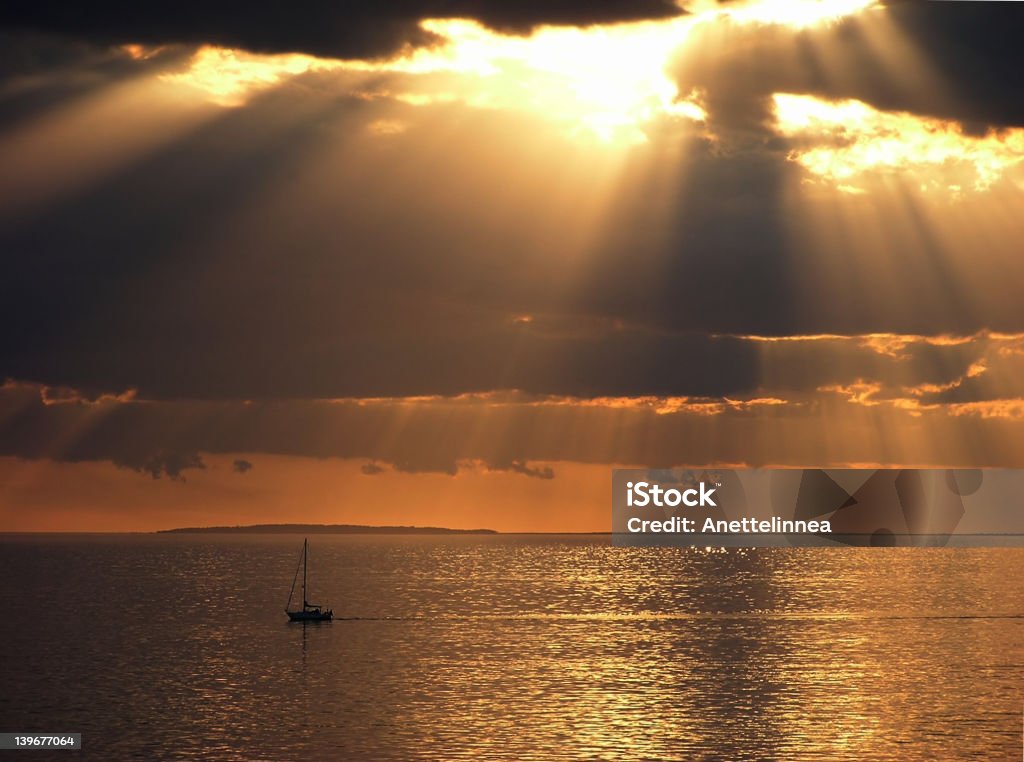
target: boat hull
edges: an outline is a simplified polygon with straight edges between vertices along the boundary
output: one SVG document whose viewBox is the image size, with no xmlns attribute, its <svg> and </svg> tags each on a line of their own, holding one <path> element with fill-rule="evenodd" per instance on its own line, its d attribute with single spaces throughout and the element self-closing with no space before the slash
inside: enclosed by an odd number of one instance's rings
<svg viewBox="0 0 1024 762">
<path fill-rule="evenodd" d="M 292 611 L 286 612 L 291 622 L 316 622 L 329 621 L 333 620 L 333 612 L 329 610 L 327 611 Z"/>
</svg>

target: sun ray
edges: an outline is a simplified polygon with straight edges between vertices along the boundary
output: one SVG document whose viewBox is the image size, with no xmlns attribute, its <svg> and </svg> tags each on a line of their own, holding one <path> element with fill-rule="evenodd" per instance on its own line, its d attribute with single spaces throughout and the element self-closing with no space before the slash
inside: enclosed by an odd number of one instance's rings
<svg viewBox="0 0 1024 762">
<path fill-rule="evenodd" d="M 815 176 L 836 182 L 841 190 L 857 189 L 856 180 L 865 173 L 891 172 L 915 179 L 922 190 L 942 190 L 956 195 L 970 189 L 984 192 L 1006 175 L 1013 176 L 1024 160 L 1024 129 L 993 130 L 982 136 L 967 135 L 959 123 L 905 113 L 883 112 L 857 100 L 830 101 L 813 96 L 776 93 L 773 97 L 779 131 L 786 137 L 799 141 L 790 156 Z"/>
<path fill-rule="evenodd" d="M 723 19 L 742 24 L 778 24 L 798 29 L 833 22 L 875 5 L 875 0 L 845 0 L 785 2 L 762 0 L 723 8 L 714 3 L 699 3 L 693 12 L 672 19 L 574 27 L 540 26 L 527 36 L 493 31 L 477 21 L 460 18 L 428 18 L 419 26 L 444 42 L 435 45 L 408 49 L 388 60 L 335 60 L 298 54 L 263 55 L 209 46 L 199 48 L 186 69 L 162 75 L 163 80 L 192 88 L 214 102 L 227 107 L 243 105 L 253 93 L 270 88 L 298 75 L 313 72 L 341 71 L 351 73 L 405 75 L 398 86 L 367 91 L 364 95 L 392 97 L 410 104 L 423 105 L 458 100 L 477 108 L 529 110 L 559 124 L 577 136 L 592 136 L 604 143 L 633 143 L 646 141 L 644 126 L 662 117 L 702 123 L 707 116 L 698 92 L 680 93 L 668 70 L 675 52 L 683 46 L 695 25 L 713 23 Z M 446 76 L 444 86 L 436 87 L 438 74 Z"/>
</svg>

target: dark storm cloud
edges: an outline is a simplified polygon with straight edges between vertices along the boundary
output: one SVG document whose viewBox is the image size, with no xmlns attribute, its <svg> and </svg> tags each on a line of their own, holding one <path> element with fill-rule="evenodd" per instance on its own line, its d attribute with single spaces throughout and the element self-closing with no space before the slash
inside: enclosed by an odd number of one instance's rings
<svg viewBox="0 0 1024 762">
<path fill-rule="evenodd" d="M 248 452 L 325 458 L 330 457 L 367 458 L 362 472 L 371 476 L 383 470 L 382 462 L 400 473 L 457 473 L 459 459 L 494 457 L 495 468 L 511 468 L 511 458 L 487 445 L 477 451 L 467 441 L 476 416 L 471 405 L 459 404 L 404 408 L 401 403 L 312 402 L 294 401 L 261 404 L 180 402 L 83 401 L 70 394 L 58 396 L 61 402 L 46 402 L 55 397 L 37 385 L 9 384 L 0 387 L 0 455 L 68 462 L 105 461 L 158 478 L 163 475 L 179 481 L 186 470 L 206 468 L 200 453 Z M 410 413 L 397 442 L 382 441 L 381 434 L 404 409 Z"/>
<path fill-rule="evenodd" d="M 679 60 L 680 85 L 705 89 L 713 141 L 684 131 L 652 135 L 651 164 L 667 141 L 686 141 L 668 193 L 628 177 L 614 196 L 583 267 L 569 280 L 563 231 L 574 220 L 575 204 L 554 215 L 546 191 L 588 163 L 566 149 L 542 154 L 523 135 L 551 135 L 543 120 L 450 104 L 418 108 L 352 90 L 351 73 L 309 74 L 216 115 L 196 128 L 36 208 L 1 211 L 0 376 L 71 386 L 92 394 L 133 387 L 148 399 L 263 399 L 454 394 L 502 389 L 580 397 L 644 395 L 743 396 L 756 392 L 765 375 L 756 344 L 706 335 L 884 331 L 970 334 L 982 328 L 1017 330 L 1022 314 L 988 295 L 973 311 L 955 309 L 921 276 L 940 271 L 942 261 L 972 257 L 977 277 L 992 292 L 1013 290 L 1018 259 L 1007 241 L 916 258 L 893 252 L 890 277 L 906 285 L 898 303 L 871 301 L 872 292 L 836 306 L 796 281 L 803 267 L 790 235 L 794 220 L 782 197 L 804 177 L 770 124 L 766 98 L 775 90 L 806 90 L 896 104 L 895 98 L 932 97 L 898 90 L 862 59 L 868 47 L 851 20 L 825 31 L 796 32 L 780 27 L 737 27 L 712 51 L 697 45 Z M 806 46 L 813 37 L 844 48 L 850 79 L 827 83 Z M 819 386 L 857 377 L 797 358 L 775 371 L 798 387 L 813 378 Z M 131 76 L 136 62 L 79 49 L 103 82 Z M 410 128 L 383 141 L 366 138 L 366 126 L 379 118 L 401 120 Z M 348 152 L 309 187 L 292 182 L 341 146 Z M 964 370 L 945 355 L 930 367 L 938 384 Z M 378 75 L 376 94 L 408 86 L 398 75 Z M 879 360 L 866 356 L 848 360 L 869 375 Z M 430 467 L 449 471 L 455 462 L 446 455 Z M 40 54 L 60 69 L 59 53 Z M 416 458 L 392 462 L 416 469 Z M 914 15 L 902 6 L 887 13 Z"/>
<path fill-rule="evenodd" d="M 939 114 L 972 124 L 1004 126 L 1009 125 L 1024 126 L 1024 100 L 1020 96 L 1024 89 L 1024 48 L 1021 44 L 1020 30 L 1024 28 L 1024 5 L 1016 2 L 943 2 L 923 3 L 910 0 L 889 0 L 889 12 L 897 28 L 911 40 L 926 60 L 936 68 L 939 82 L 950 88 L 949 97 L 941 101 L 937 98 L 932 108 Z M 930 95 L 926 92 L 917 94 L 922 100 Z"/>
<path fill-rule="evenodd" d="M 168 452 L 158 451 L 147 454 L 133 453 L 112 458 L 115 466 L 129 469 L 150 475 L 154 479 L 158 479 L 165 474 L 170 480 L 185 481 L 184 471 L 191 469 L 203 470 L 206 466 L 201 457 L 196 453 Z M 90 458 L 81 458 L 87 460 Z"/>
<path fill-rule="evenodd" d="M 202 3 L 191 0 L 171 2 L 160 0 L 130 7 L 110 1 L 84 5 L 66 0 L 41 3 L 13 0 L 0 10 L 0 25 L 59 34 L 109 44 L 138 43 L 153 45 L 207 43 L 259 52 L 299 52 L 333 58 L 371 58 L 392 55 L 406 45 L 426 45 L 436 40 L 417 26 L 423 18 L 469 17 L 497 29 L 524 32 L 540 24 L 581 25 L 669 17 L 682 12 L 669 0 L 479 0 L 350 0 L 309 2 L 294 6 L 261 2 Z"/>
<path fill-rule="evenodd" d="M 243 474 L 248 473 L 253 467 L 252 462 L 244 459 L 237 459 L 233 461 L 232 467 L 234 472 Z"/>
<path fill-rule="evenodd" d="M 1018 96 L 1024 87 L 1024 47 L 1020 46 L 1018 30 L 1024 27 L 1024 5 L 1017 3 L 959 2 L 891 2 L 887 8 L 855 14 L 834 24 L 800 30 L 779 25 L 717 24 L 700 28 L 680 54 L 678 71 L 684 92 L 695 86 L 707 87 L 712 115 L 718 123 L 755 130 L 767 122 L 768 96 L 774 92 L 808 93 L 831 99 L 857 98 L 883 110 L 904 111 L 960 121 L 971 131 L 983 131 L 987 127 L 1024 126 L 1024 101 Z M 924 82 L 918 77 L 927 72 L 931 77 Z"/>
<path fill-rule="evenodd" d="M 480 164 L 525 131 L 542 129 L 536 121 L 449 105 L 426 109 L 336 95 L 322 74 L 266 94 L 244 108 L 223 110 L 200 128 L 46 206 L 0 219 L 4 272 L 0 285 L 0 324 L 18 328 L 0 332 L 0 376 L 68 386 L 93 394 L 136 387 L 144 398 L 313 398 L 454 394 L 502 389 L 583 397 L 629 395 L 743 396 L 760 383 L 757 345 L 708 335 L 886 331 L 970 334 L 985 326 L 1012 331 L 1021 321 L 1017 307 L 1004 313 L 991 298 L 980 314 L 952 310 L 926 288 L 905 291 L 906 303 L 835 310 L 802 297 L 793 279 L 800 267 L 787 234 L 781 187 L 800 180 L 800 170 L 769 130 L 746 130 L 746 120 L 722 116 L 727 145 L 694 138 L 680 167 L 681 191 L 658 195 L 641 184 L 625 185 L 577 281 L 566 282 L 564 242 L 541 187 L 510 204 Z M 503 182 L 526 184 L 562 171 L 559 160 L 523 152 L 502 173 Z M 353 145 L 322 186 L 291 185 L 292 179 L 348 139 Z M 384 141 L 366 137 L 365 125 L 379 118 L 410 119 L 413 129 Z M 1005 271 L 1008 252 L 993 248 L 992 290 L 1013 284 Z M 442 128 L 455 135 L 424 158 L 422 137 Z M 972 250 L 978 273 L 989 264 Z"/>
<path fill-rule="evenodd" d="M 535 393 L 592 396 L 637 394 L 740 395 L 752 387 L 756 361 L 753 348 L 736 340 L 597 321 L 600 330 L 550 333 L 510 320 L 517 311 L 533 309 L 587 316 L 588 305 L 566 304 L 567 292 L 554 280 L 561 242 L 557 237 L 538 248 L 523 220 L 546 212 L 542 199 L 509 212 L 509 219 L 496 227 L 482 211 L 502 208 L 489 177 L 480 177 L 472 143 L 490 144 L 495 132 L 523 129 L 506 116 L 473 116 L 486 121 L 434 160 L 446 164 L 441 181 L 427 166 L 401 181 L 389 168 L 422 165 L 415 137 L 383 146 L 366 140 L 359 144 L 361 165 L 340 167 L 327 204 L 317 188 L 301 189 L 288 207 L 263 210 L 235 238 L 217 240 L 218 225 L 245 211 L 346 132 L 361 133 L 366 122 L 388 111 L 358 99 L 291 93 L 286 89 L 244 109 L 227 110 L 193 134 L 109 176 L 84 192 L 0 223 L 0 244 L 6 267 L 0 286 L 0 323 L 20 328 L 0 333 L 0 375 L 97 392 L 134 387 L 145 397 L 237 398 L 443 395 L 512 388 Z M 672 278 L 689 279 L 682 270 L 660 287 L 664 306 L 686 303 L 671 292 Z M 348 182 L 346 173 L 380 175 L 379 184 Z M 638 317 L 647 318 L 641 295 L 622 294 L 639 302 Z M 739 260 L 716 266 L 717 273 L 742 266 Z M 705 317 L 710 326 L 727 304 Z M 450 117 L 466 119 L 461 108 Z"/>
<path fill-rule="evenodd" d="M 65 462 L 105 461 L 155 477 L 182 478 L 191 469 L 203 469 L 205 456 L 241 453 L 366 460 L 362 473 L 379 473 L 387 466 L 399 472 L 456 474 L 466 463 L 541 479 L 554 478 L 556 468 L 546 464 L 566 461 L 605 464 L 643 463 L 656 467 L 703 463 L 789 464 L 878 462 L 1018 466 L 1024 425 L 1019 409 L 992 417 L 983 408 L 975 414 L 950 415 L 943 409 L 923 409 L 910 413 L 891 403 L 884 389 L 878 397 L 857 403 L 846 393 L 793 397 L 789 404 L 727 404 L 719 400 L 696 400 L 672 409 L 617 400 L 599 404 L 527 398 L 425 401 L 230 403 L 116 401 L 44 403 L 39 386 L 9 384 L 0 389 L 0 455 Z M 878 432 L 895 428 L 906 434 L 879 443 Z M 964 452 L 964 441 L 979 443 Z M 822 450 L 823 437 L 829 442 L 827 453 Z"/>
</svg>

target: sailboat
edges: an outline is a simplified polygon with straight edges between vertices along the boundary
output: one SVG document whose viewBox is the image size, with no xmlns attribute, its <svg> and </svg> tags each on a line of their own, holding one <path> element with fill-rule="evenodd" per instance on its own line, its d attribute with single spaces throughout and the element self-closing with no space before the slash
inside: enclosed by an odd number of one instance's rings
<svg viewBox="0 0 1024 762">
<path fill-rule="evenodd" d="M 289 596 L 285 611 L 291 621 L 296 622 L 308 622 L 331 621 L 333 617 L 333 610 L 308 602 L 308 537 L 304 541 L 302 556 L 299 563 L 302 573 L 302 605 L 301 609 L 292 610 L 292 602 L 300 568 L 297 568 Z"/>
</svg>

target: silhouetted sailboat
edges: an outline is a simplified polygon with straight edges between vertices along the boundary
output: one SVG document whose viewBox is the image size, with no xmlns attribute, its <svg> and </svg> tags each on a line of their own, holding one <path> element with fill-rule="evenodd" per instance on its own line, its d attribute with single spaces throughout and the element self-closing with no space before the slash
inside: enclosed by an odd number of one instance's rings
<svg viewBox="0 0 1024 762">
<path fill-rule="evenodd" d="M 304 542 L 302 555 L 299 562 L 302 572 L 302 609 L 292 610 L 291 605 L 298 576 L 299 568 L 297 568 L 285 610 L 291 621 L 299 621 L 303 622 L 314 621 L 329 621 L 333 619 L 333 613 L 332 609 L 326 609 L 317 604 L 313 604 L 308 601 L 308 537 Z"/>
</svg>

